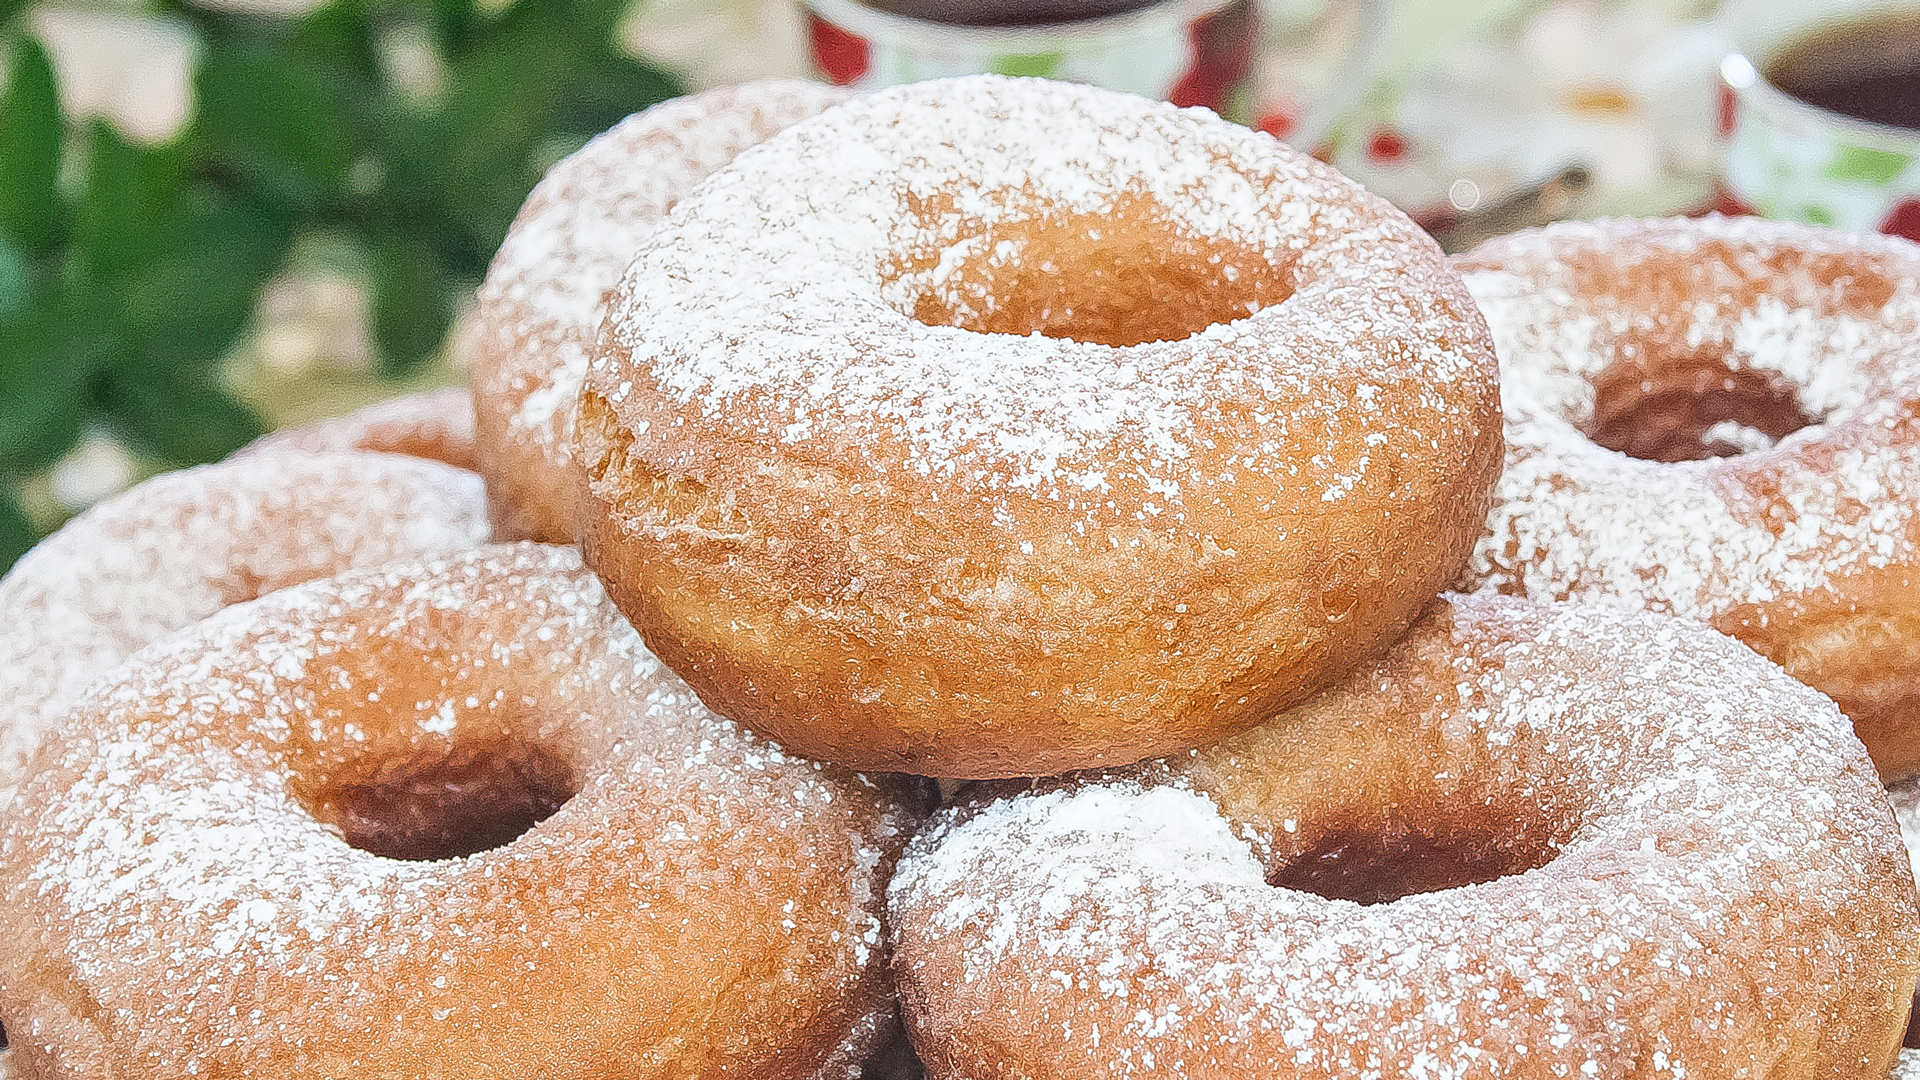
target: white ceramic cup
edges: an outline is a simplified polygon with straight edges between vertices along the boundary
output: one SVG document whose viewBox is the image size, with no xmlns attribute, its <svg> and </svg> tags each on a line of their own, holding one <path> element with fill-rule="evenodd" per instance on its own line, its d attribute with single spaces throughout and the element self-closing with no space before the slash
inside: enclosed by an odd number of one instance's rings
<svg viewBox="0 0 1920 1080">
<path fill-rule="evenodd" d="M 1816 106 L 1789 95 L 1769 81 L 1765 72 L 1788 48 L 1839 28 L 1883 18 L 1920 16 L 1920 2 L 1913 0 L 1742 0 L 1730 6 L 1728 15 L 1737 49 L 1722 62 L 1722 130 L 1727 140 L 1722 169 L 1722 208 L 1860 232 L 1885 232 L 1920 240 L 1920 131 L 1860 120 Z"/>
<path fill-rule="evenodd" d="M 830 81 L 862 91 L 928 79 L 982 73 L 1037 76 L 1085 83 L 1184 105 L 1205 106 L 1233 119 L 1246 120 L 1236 94 L 1249 71 L 1261 38 L 1257 0 L 1167 0 L 1124 14 L 1064 23 L 1016 27 L 958 26 L 897 15 L 851 0 L 803 0 L 815 66 Z M 1351 74 L 1310 105 L 1288 139 L 1298 145 L 1314 146 L 1363 90 L 1383 34 L 1388 0 L 1351 0 L 1366 11 L 1365 29 L 1344 69 Z"/>
</svg>

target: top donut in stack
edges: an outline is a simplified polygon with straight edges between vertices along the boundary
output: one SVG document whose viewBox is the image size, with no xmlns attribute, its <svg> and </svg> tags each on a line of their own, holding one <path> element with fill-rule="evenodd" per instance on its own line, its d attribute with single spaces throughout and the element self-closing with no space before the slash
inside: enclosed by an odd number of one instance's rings
<svg viewBox="0 0 1920 1080">
<path fill-rule="evenodd" d="M 580 405 L 578 448 L 602 511 L 583 524 L 586 554 L 649 644 L 719 710 L 808 755 L 850 765 L 956 777 L 1027 775 L 1140 760 L 1247 729 L 1385 650 L 1461 568 L 1482 526 L 1501 453 L 1497 372 L 1482 318 L 1435 244 L 1402 215 L 1319 162 L 1215 116 L 1074 85 L 985 77 L 901 87 L 830 110 L 750 149 L 683 201 L 642 247 L 614 295 Z"/>
</svg>

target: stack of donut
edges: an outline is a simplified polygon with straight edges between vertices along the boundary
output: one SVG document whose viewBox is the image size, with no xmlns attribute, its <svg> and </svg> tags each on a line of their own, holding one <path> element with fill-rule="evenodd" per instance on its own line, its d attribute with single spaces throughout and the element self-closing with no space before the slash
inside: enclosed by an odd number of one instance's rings
<svg viewBox="0 0 1920 1080">
<path fill-rule="evenodd" d="M 1908 445 L 1899 337 L 1913 278 L 1890 246 L 1867 268 L 1779 250 L 1764 227 L 1644 225 L 1761 313 L 1714 322 L 1656 259 L 1620 271 L 1645 320 L 1615 298 L 1518 330 L 1506 311 L 1600 281 L 1584 255 L 1559 279 L 1521 238 L 1455 266 L 1405 218 L 1324 165 L 1210 114 L 1064 84 L 977 77 L 854 98 L 798 83 L 757 84 L 674 102 L 631 118 L 555 168 L 527 202 L 480 293 L 471 412 L 443 395 L 272 439 L 221 465 L 152 481 L 68 525 L 0 581 L 0 713 L 0 1076 L 212 1076 L 997 1077 L 1856 1077 L 1888 1074 L 1920 969 L 1920 903 L 1883 782 L 1908 766 L 1876 749 L 1857 669 L 1816 691 L 1801 656 L 1850 657 L 1836 633 L 1904 649 L 1903 611 L 1866 608 L 1863 595 L 1905 583 L 1903 473 L 1864 464 Z M 1792 567 L 1792 584 L 1709 611 L 1653 588 L 1706 576 L 1683 563 L 1570 571 L 1568 582 L 1642 581 L 1614 597 L 1551 586 L 1569 543 L 1514 525 L 1547 490 L 1532 432 L 1551 418 L 1645 457 L 1770 440 L 1845 477 L 1796 487 L 1786 466 L 1756 464 L 1707 484 L 1749 494 L 1728 516 L 1781 537 L 1858 537 L 1832 565 L 1735 541 L 1739 560 Z M 1565 372 L 1529 375 L 1535 343 L 1574 339 L 1595 350 Z"/>
</svg>

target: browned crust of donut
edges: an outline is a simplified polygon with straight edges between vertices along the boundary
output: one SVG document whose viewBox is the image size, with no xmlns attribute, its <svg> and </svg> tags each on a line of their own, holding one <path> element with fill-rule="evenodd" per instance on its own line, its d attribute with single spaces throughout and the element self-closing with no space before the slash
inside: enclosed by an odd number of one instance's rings
<svg viewBox="0 0 1920 1080">
<path fill-rule="evenodd" d="M 691 481 L 667 481 L 628 456 L 628 434 L 602 398 L 588 389 L 579 421 L 588 472 L 624 509 L 589 516 L 582 536 L 588 559 L 654 651 L 691 681 L 716 710 L 815 757 L 857 767 L 971 778 L 1033 775 L 1128 762 L 1216 740 L 1299 702 L 1352 665 L 1384 651 L 1464 564 L 1484 516 L 1502 448 L 1496 438 L 1425 473 L 1399 469 L 1395 501 L 1347 500 L 1353 511 L 1290 519 L 1287 530 L 1312 534 L 1277 561 L 1267 557 L 1275 519 L 1248 511 L 1200 551 L 1143 528 L 1102 558 L 1065 544 L 1027 556 L 1007 552 L 990 523 L 939 513 L 915 485 L 863 482 L 856 496 L 830 468 L 776 461 L 731 491 L 726 506 Z M 809 489 L 834 505 L 831 518 L 793 496 Z M 1263 501 L 1258 478 L 1247 477 L 1240 495 L 1249 509 Z M 649 520 L 649 543 L 633 544 L 626 521 Z M 752 519 L 731 514 L 734 506 L 754 507 Z"/>
<path fill-rule="evenodd" d="M 1713 614 L 1709 622 L 1785 668 L 1797 678 L 1834 699 L 1851 721 L 1885 781 L 1891 783 L 1920 774 L 1920 590 L 1920 565 L 1910 555 L 1890 566 L 1872 566 L 1863 553 L 1854 566 L 1834 574 L 1828 588 L 1807 592 L 1788 592 L 1770 601 L 1738 604 Z M 1778 474 L 1784 470 L 1832 471 L 1831 460 L 1852 446 L 1873 443 L 1875 452 L 1885 453 L 1920 443 L 1920 398 L 1903 401 L 1897 422 L 1863 433 L 1850 424 L 1780 460 L 1729 461 L 1728 502 L 1756 520 L 1783 520 L 1792 510 L 1781 494 Z M 1920 551 L 1920 514 L 1907 522 L 1907 552 Z"/>
<path fill-rule="evenodd" d="M 512 429 L 513 410 L 507 407 L 523 401 L 529 389 L 525 386 L 501 387 L 510 380 L 509 365 L 515 360 L 540 353 L 542 343 L 519 336 L 520 328 L 501 312 L 512 304 L 497 299 L 484 303 L 476 332 L 474 387 L 474 437 L 478 467 L 486 479 L 488 512 L 498 538 L 523 539 L 549 543 L 573 543 L 577 538 L 577 522 L 589 502 L 584 475 L 567 460 L 555 460 L 537 439 Z M 498 399 L 490 402 L 488 392 Z"/>
<path fill-rule="evenodd" d="M 1740 605 L 1712 619 L 1716 628 L 1739 639 L 1798 678 L 1833 698 L 1850 720 L 1885 782 L 1892 783 L 1920 774 L 1920 688 L 1912 674 L 1920 669 L 1920 575 L 1910 568 L 1866 569 L 1832 591 L 1786 597 L 1773 603 Z"/>
</svg>

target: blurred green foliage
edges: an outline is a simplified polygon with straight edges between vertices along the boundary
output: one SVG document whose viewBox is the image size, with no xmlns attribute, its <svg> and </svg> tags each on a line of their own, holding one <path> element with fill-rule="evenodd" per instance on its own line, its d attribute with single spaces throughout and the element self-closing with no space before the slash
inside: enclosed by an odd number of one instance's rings
<svg viewBox="0 0 1920 1080">
<path fill-rule="evenodd" d="M 295 237 L 315 231 L 351 236 L 367 257 L 373 338 L 383 369 L 397 375 L 438 353 L 459 295 L 477 284 L 527 191 L 556 157 L 638 109 L 680 92 L 671 77 L 618 51 L 613 35 L 627 0 L 523 0 L 503 6 L 463 0 L 338 0 L 297 19 L 216 11 L 167 1 L 154 9 L 192 25 L 201 40 L 193 116 L 183 131 L 159 147 L 132 142 L 101 121 L 75 126 L 62 121 L 53 66 L 26 28 L 22 0 L 0 0 L 0 46 L 9 56 L 0 104 L 0 569 L 34 539 L 16 494 L 19 478 L 46 468 L 73 447 L 87 425 L 102 425 L 140 454 L 174 466 L 217 459 L 260 433 L 260 420 L 221 384 L 221 362 L 248 326 L 261 288 L 280 268 Z M 388 59 L 396 39 L 427 44 L 435 77 L 428 92 L 397 77 Z"/>
</svg>

